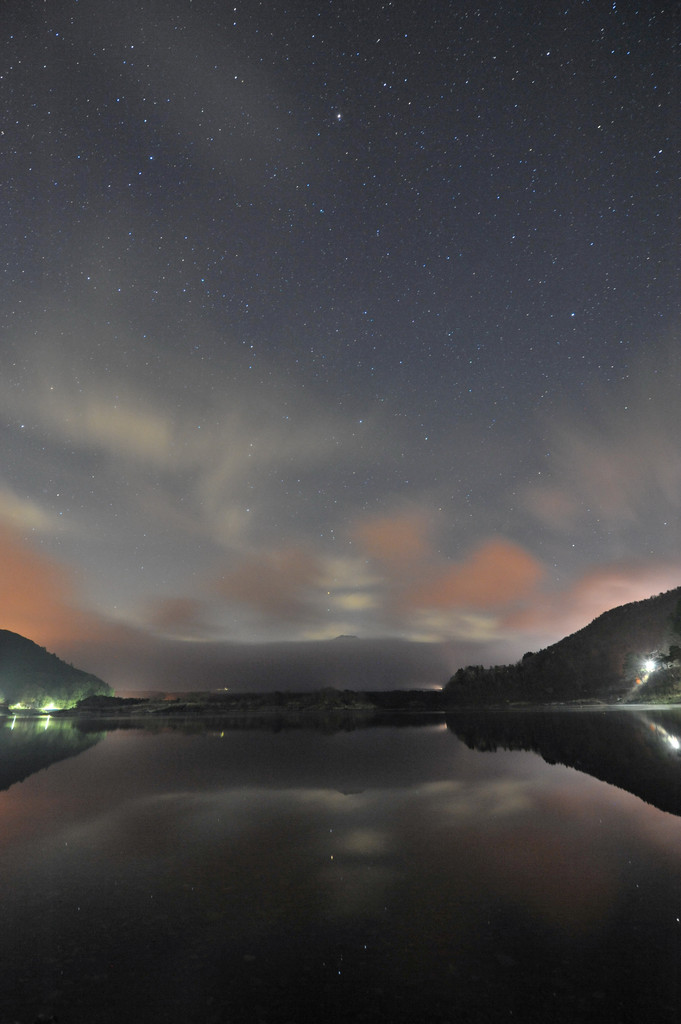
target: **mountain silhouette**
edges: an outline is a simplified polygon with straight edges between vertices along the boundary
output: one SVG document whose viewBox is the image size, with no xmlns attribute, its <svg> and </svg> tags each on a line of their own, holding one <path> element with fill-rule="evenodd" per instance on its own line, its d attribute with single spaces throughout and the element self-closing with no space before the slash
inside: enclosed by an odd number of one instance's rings
<svg viewBox="0 0 681 1024">
<path fill-rule="evenodd" d="M 681 586 L 662 594 L 615 608 L 605 612 L 579 631 L 536 653 L 528 652 L 518 664 L 491 667 L 469 666 L 458 670 L 445 686 L 444 694 L 447 705 L 477 705 L 516 702 L 544 703 L 555 701 L 581 701 L 596 700 L 611 702 L 649 693 L 673 693 L 681 682 Z M 637 681 L 646 683 L 640 694 L 636 693 Z"/>
<path fill-rule="evenodd" d="M 26 708 L 60 708 L 71 707 L 79 700 L 93 694 L 113 694 L 112 688 L 96 676 L 76 668 L 22 635 L 6 630 L 0 630 L 0 705 L 10 707 L 19 705 Z"/>
</svg>

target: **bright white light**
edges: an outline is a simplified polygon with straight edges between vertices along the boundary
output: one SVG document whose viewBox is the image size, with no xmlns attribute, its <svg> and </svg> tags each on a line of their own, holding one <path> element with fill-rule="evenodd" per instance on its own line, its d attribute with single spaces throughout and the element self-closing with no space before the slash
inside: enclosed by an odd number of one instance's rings
<svg viewBox="0 0 681 1024">
<path fill-rule="evenodd" d="M 649 673 L 655 669 L 656 665 L 655 661 L 651 659 L 647 659 L 644 663 L 644 670 Z"/>
<path fill-rule="evenodd" d="M 676 736 L 670 735 L 667 738 L 668 742 L 673 749 L 677 750 L 681 748 L 681 744 L 679 740 Z"/>
</svg>

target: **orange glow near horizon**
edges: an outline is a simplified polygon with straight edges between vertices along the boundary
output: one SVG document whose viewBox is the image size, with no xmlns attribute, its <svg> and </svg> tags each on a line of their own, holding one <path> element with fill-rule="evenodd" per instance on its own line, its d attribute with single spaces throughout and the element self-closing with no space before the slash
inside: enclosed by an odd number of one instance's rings
<svg viewBox="0 0 681 1024">
<path fill-rule="evenodd" d="M 94 615 L 78 607 L 71 574 L 66 567 L 30 547 L 17 531 L 5 525 L 0 525 L 0 562 L 2 569 L 0 576 L 0 624 L 2 628 L 18 633 L 50 649 L 55 649 L 61 644 L 83 641 L 100 635 L 105 624 Z"/>
</svg>

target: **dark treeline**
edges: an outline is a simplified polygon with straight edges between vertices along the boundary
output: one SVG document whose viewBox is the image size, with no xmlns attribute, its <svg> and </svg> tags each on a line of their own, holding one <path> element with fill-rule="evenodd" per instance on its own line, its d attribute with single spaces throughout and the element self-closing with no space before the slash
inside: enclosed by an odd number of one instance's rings
<svg viewBox="0 0 681 1024">
<path fill-rule="evenodd" d="M 154 698 L 126 698 L 103 695 L 91 695 L 77 703 L 75 710 L 78 714 L 112 715 L 159 715 L 163 716 L 194 715 L 221 715 L 233 712 L 303 713 L 333 711 L 404 713 L 440 712 L 444 709 L 443 690 L 416 690 L 374 691 L 340 690 L 328 687 L 317 691 L 293 692 L 282 691 L 246 693 L 216 692 L 193 692 L 171 695 L 160 695 Z"/>
<path fill-rule="evenodd" d="M 94 694 L 113 694 L 111 688 L 98 677 L 76 668 L 27 638 L 7 630 L 0 630 L 0 706 L 10 707 L 15 706 L 30 709 L 71 707 L 81 699 Z"/>
<path fill-rule="evenodd" d="M 514 702 L 541 703 L 556 701 L 587 702 L 591 700 L 614 702 L 620 700 L 678 699 L 681 686 L 681 587 L 655 597 L 623 606 L 604 613 L 583 629 L 536 653 L 528 652 L 517 664 L 490 667 L 468 666 L 457 671 L 444 688 L 447 705 L 484 705 Z M 654 661 L 656 668 L 651 672 L 645 672 L 644 665 L 647 659 Z"/>
</svg>

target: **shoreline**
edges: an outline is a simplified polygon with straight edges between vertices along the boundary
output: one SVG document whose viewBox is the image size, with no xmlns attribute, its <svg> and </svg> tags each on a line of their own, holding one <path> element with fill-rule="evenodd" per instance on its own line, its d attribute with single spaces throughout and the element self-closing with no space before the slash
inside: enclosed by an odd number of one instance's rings
<svg viewBox="0 0 681 1024">
<path fill-rule="evenodd" d="M 143 698 L 109 698 L 97 706 L 79 707 L 64 709 L 0 709 L 0 720 L 44 720 L 48 718 L 59 720 L 106 719 L 159 719 L 163 718 L 216 719 L 256 717 L 265 718 L 298 718 L 302 719 L 342 717 L 350 715 L 359 717 L 384 716 L 397 717 L 435 715 L 439 716 L 472 713 L 529 713 L 603 711 L 640 711 L 681 710 L 680 703 L 569 702 L 450 705 L 444 700 L 427 699 L 421 706 L 413 696 L 405 703 L 394 702 L 395 691 L 386 691 L 387 699 L 337 703 L 315 699 L 315 694 L 305 695 L 302 701 L 297 693 L 289 699 L 270 701 L 265 694 L 238 694 L 230 701 L 203 700 L 187 701 L 177 699 L 151 700 Z M 434 691 L 422 691 L 430 695 Z"/>
</svg>

